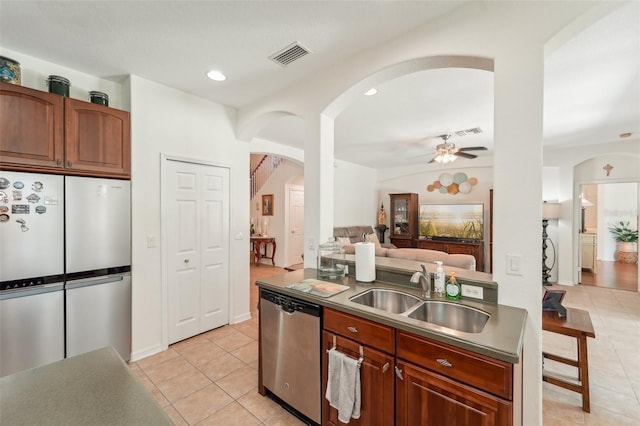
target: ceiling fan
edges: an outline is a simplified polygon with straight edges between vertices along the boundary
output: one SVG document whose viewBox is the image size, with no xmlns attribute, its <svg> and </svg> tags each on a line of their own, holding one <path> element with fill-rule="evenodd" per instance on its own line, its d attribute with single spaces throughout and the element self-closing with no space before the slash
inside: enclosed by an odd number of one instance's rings
<svg viewBox="0 0 640 426">
<path fill-rule="evenodd" d="M 487 150 L 487 148 L 482 146 L 470 147 L 456 148 L 455 144 L 449 141 L 452 135 L 450 134 L 444 134 L 437 137 L 442 138 L 443 143 L 436 145 L 436 155 L 429 163 L 437 162 L 443 164 L 449 163 L 455 161 L 459 157 L 474 159 L 478 155 L 470 154 L 467 151 Z M 462 131 L 455 133 L 462 136 L 468 133 L 479 133 L 482 130 L 478 129 L 478 131 L 473 132 L 474 128 L 469 131 Z"/>
</svg>

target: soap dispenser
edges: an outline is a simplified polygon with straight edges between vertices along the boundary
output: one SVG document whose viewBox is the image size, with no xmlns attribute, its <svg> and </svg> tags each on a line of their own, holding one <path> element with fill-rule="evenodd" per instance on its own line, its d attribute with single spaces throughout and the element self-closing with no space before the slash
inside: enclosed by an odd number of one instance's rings
<svg viewBox="0 0 640 426">
<path fill-rule="evenodd" d="M 445 277 L 444 272 L 442 267 L 443 261 L 434 261 L 437 265 L 436 272 L 434 276 L 434 291 L 436 296 L 443 297 L 445 293 Z"/>
<path fill-rule="evenodd" d="M 446 298 L 450 300 L 459 300 L 461 295 L 461 288 L 460 284 L 456 280 L 455 275 L 456 274 L 452 272 L 448 282 L 446 286 Z"/>
</svg>

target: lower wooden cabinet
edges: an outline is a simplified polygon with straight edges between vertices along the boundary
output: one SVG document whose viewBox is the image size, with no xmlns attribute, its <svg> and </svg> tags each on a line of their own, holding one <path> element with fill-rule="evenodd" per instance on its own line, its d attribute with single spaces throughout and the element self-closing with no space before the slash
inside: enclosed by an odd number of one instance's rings
<svg viewBox="0 0 640 426">
<path fill-rule="evenodd" d="M 361 413 L 359 419 L 350 419 L 349 425 L 364 426 L 373 425 L 386 426 L 393 425 L 394 419 L 394 360 L 393 356 L 363 345 L 363 359 L 360 370 L 361 378 Z M 332 425 L 336 426 L 344 424 L 338 421 L 338 411 L 329 405 L 329 401 L 325 398 L 328 366 L 328 356 L 327 351 L 333 347 L 335 338 L 337 350 L 358 360 L 360 344 L 354 341 L 324 330 L 323 335 L 323 405 L 322 409 L 323 415 L 323 425 Z"/>
<path fill-rule="evenodd" d="M 426 426 L 430 425 L 439 426 L 483 426 L 502 425 L 506 426 L 512 424 L 512 406 L 510 402 L 481 391 L 441 375 L 408 363 L 398 361 L 397 367 L 401 372 L 403 378 L 396 381 L 396 398 L 397 402 L 396 425 L 401 426 L 417 425 Z"/>
<path fill-rule="evenodd" d="M 415 241 L 416 240 L 408 239 L 403 239 L 390 237 L 390 242 L 398 248 L 416 248 Z"/>
<path fill-rule="evenodd" d="M 512 364 L 420 336 L 360 317 L 324 307 L 324 311 L 322 403 L 322 424 L 334 426 L 344 425 L 338 419 L 338 411 L 331 407 L 325 397 L 328 372 L 328 350 L 334 347 L 339 351 L 355 359 L 363 355 L 360 372 L 362 401 L 360 419 L 350 419 L 349 425 L 364 426 L 374 425 L 387 426 L 509 426 L 520 421 L 514 421 L 514 401 L 520 402 L 520 392 L 514 390 L 519 382 L 515 377 L 522 372 Z"/>
</svg>

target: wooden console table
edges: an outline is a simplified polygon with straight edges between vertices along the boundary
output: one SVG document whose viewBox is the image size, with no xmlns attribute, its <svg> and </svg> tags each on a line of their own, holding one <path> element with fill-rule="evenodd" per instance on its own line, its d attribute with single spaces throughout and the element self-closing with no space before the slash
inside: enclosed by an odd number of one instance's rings
<svg viewBox="0 0 640 426">
<path fill-rule="evenodd" d="M 250 237 L 250 241 L 252 246 L 254 255 L 254 259 L 256 266 L 259 266 L 261 257 L 262 258 L 270 259 L 272 261 L 272 265 L 275 266 L 274 260 L 276 251 L 276 242 L 274 237 Z M 267 248 L 268 244 L 272 246 L 272 250 L 270 258 L 267 254 Z M 264 251 L 263 253 L 262 247 L 264 247 Z"/>
<path fill-rule="evenodd" d="M 547 382 L 564 388 L 582 394 L 582 407 L 584 412 L 590 412 L 587 337 L 595 338 L 595 332 L 588 312 L 583 310 L 568 308 L 566 317 L 559 317 L 557 312 L 553 311 L 543 311 L 542 320 L 542 328 L 547 331 L 577 338 L 577 360 L 574 360 L 544 352 L 542 357 L 555 361 L 576 367 L 578 370 L 578 376 L 577 380 L 569 380 L 558 377 L 543 369 L 543 380 Z"/>
</svg>

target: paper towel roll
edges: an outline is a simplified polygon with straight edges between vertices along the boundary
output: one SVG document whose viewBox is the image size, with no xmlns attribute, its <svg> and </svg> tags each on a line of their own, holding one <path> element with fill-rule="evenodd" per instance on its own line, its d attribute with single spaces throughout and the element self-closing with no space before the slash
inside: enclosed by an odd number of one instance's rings
<svg viewBox="0 0 640 426">
<path fill-rule="evenodd" d="M 375 281 L 376 277 L 375 260 L 375 244 L 370 242 L 360 242 L 355 244 L 356 277 L 356 281 L 367 282 Z"/>
</svg>

